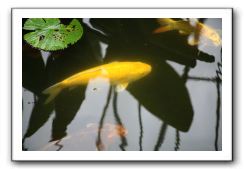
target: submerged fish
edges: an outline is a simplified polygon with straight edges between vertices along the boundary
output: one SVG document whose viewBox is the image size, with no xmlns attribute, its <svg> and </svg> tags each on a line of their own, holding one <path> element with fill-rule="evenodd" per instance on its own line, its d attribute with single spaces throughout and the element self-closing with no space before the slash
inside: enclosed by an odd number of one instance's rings
<svg viewBox="0 0 244 169">
<path fill-rule="evenodd" d="M 43 94 L 49 94 L 49 96 L 46 101 L 46 105 L 48 103 L 56 97 L 63 89 L 68 88 L 73 88 L 80 85 L 84 85 L 88 84 L 89 81 L 96 78 L 103 78 L 109 80 L 110 84 L 112 85 L 116 85 L 116 91 L 121 91 L 125 89 L 128 85 L 128 84 L 141 78 L 145 76 L 149 73 L 151 72 L 151 66 L 147 64 L 140 62 L 111 62 L 113 63 L 106 64 L 89 69 L 76 74 L 48 88 L 43 91 Z"/>
<path fill-rule="evenodd" d="M 94 123 L 90 123 L 86 125 L 86 127 L 77 132 L 73 133 L 72 133 L 61 139 L 52 141 L 47 144 L 43 147 L 38 150 L 43 151 L 45 151 L 53 149 L 56 147 L 60 147 L 59 151 L 63 146 L 64 145 L 68 143 L 73 144 L 74 144 L 76 140 L 79 144 L 83 142 L 80 141 L 84 141 L 84 142 L 88 141 L 97 135 L 98 132 L 100 132 L 103 137 L 103 143 L 102 141 L 98 142 L 97 146 L 97 150 L 105 150 L 109 145 L 114 143 L 114 141 L 120 137 L 126 137 L 127 133 L 128 135 L 128 131 L 123 125 L 117 124 L 105 123 L 102 128 L 99 128 L 98 124 Z"/>
<path fill-rule="evenodd" d="M 100 130 L 105 133 L 106 131 L 107 133 L 107 137 L 108 139 L 112 139 L 120 136 L 121 137 L 125 137 L 128 133 L 127 129 L 122 125 L 118 124 L 116 125 L 107 123 L 107 125 L 106 123 L 102 129 L 100 129 Z"/>
<path fill-rule="evenodd" d="M 192 38 L 191 36 L 189 39 L 189 44 L 192 45 L 197 45 L 199 42 L 199 36 L 201 36 L 209 40 L 216 46 L 222 45 L 221 44 L 221 38 L 217 31 L 213 28 L 202 23 L 196 20 L 194 20 L 194 22 L 183 20 L 175 20 L 168 18 L 162 18 L 158 19 L 158 21 L 162 26 L 155 30 L 154 31 L 153 33 L 161 33 L 174 30 L 178 30 L 180 34 L 191 35 L 195 36 Z"/>
</svg>

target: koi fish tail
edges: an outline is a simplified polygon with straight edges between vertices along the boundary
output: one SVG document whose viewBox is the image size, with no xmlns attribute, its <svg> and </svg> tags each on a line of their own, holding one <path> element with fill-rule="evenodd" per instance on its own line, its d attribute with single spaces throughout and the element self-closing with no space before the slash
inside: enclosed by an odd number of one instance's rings
<svg viewBox="0 0 244 169">
<path fill-rule="evenodd" d="M 159 24 L 163 26 L 164 25 L 170 24 L 175 22 L 176 21 L 170 18 L 159 18 L 158 21 Z"/>
<path fill-rule="evenodd" d="M 164 26 L 160 27 L 153 31 L 154 34 L 161 33 L 165 32 L 170 31 L 172 30 L 172 26 L 170 25 L 166 25 L 168 26 Z"/>
<path fill-rule="evenodd" d="M 41 93 L 48 95 L 49 95 L 46 101 L 45 100 L 45 104 L 47 104 L 51 102 L 61 91 L 63 89 L 63 85 L 60 83 L 58 83 L 46 89 Z"/>
</svg>

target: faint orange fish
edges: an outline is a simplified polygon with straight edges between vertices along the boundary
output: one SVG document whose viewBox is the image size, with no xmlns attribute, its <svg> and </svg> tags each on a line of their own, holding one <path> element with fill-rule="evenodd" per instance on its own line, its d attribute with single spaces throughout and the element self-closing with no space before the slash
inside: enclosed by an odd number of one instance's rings
<svg viewBox="0 0 244 169">
<path fill-rule="evenodd" d="M 189 39 L 188 38 L 188 43 L 191 45 L 198 45 L 199 43 L 199 36 L 200 36 L 211 41 L 215 46 L 220 46 L 222 42 L 221 38 L 217 31 L 213 28 L 202 23 L 195 19 L 190 20 L 192 21 L 180 20 L 175 20 L 168 18 L 159 18 L 158 21 L 161 26 L 162 27 L 160 27 L 153 31 L 153 33 L 161 33 L 174 30 L 178 30 L 180 34 L 191 35 Z"/>
<path fill-rule="evenodd" d="M 128 131 L 125 127 L 124 129 L 124 126 L 118 124 L 116 125 L 110 124 L 106 124 L 104 127 L 105 132 L 108 132 L 107 137 L 107 138 L 111 139 L 115 137 L 125 137 L 128 133 Z"/>
<path fill-rule="evenodd" d="M 79 140 L 83 138 L 90 138 L 95 137 L 95 136 L 99 131 L 103 135 L 103 139 L 106 139 L 103 141 L 107 144 L 100 142 L 96 145 L 98 150 L 105 150 L 109 144 L 112 144 L 116 138 L 120 137 L 124 137 L 128 134 L 128 130 L 123 126 L 118 124 L 105 123 L 102 128 L 99 128 L 98 124 L 94 123 L 88 123 L 85 128 L 84 128 L 77 132 L 70 134 L 63 138 L 59 140 L 57 140 L 50 142 L 39 150 L 44 151 L 49 150 L 55 147 L 52 146 L 55 146 L 63 144 L 65 142 L 69 142 L 69 140 L 73 140 L 75 139 Z"/>
</svg>

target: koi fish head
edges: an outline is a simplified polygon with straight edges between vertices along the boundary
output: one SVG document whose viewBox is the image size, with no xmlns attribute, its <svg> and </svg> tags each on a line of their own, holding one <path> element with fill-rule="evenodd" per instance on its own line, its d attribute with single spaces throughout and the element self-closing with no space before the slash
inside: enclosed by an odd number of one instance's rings
<svg viewBox="0 0 244 169">
<path fill-rule="evenodd" d="M 151 72 L 152 68 L 149 64 L 144 63 L 140 62 L 135 62 L 134 67 L 134 72 L 137 76 L 141 78 L 145 76 Z"/>
</svg>

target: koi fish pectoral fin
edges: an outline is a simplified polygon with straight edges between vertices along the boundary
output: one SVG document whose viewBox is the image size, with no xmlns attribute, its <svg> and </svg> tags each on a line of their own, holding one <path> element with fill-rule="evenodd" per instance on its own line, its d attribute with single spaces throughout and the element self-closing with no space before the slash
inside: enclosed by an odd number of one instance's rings
<svg viewBox="0 0 244 169">
<path fill-rule="evenodd" d="M 117 91 L 115 92 L 120 92 L 125 90 L 127 87 L 129 83 L 121 83 L 117 85 L 115 89 Z"/>
<path fill-rule="evenodd" d="M 189 35 L 187 40 L 189 45 L 194 46 L 199 44 L 199 39 L 200 37 L 193 33 Z"/>
</svg>

